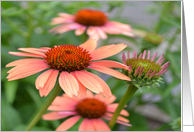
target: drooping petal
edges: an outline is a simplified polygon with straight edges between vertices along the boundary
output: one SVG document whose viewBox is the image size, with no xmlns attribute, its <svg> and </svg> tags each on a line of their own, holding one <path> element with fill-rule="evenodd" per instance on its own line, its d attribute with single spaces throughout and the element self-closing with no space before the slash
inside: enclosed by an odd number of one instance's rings
<svg viewBox="0 0 194 132">
<path fill-rule="evenodd" d="M 113 112 L 114 113 L 118 105 L 113 105 L 109 104 L 108 106 L 107 104 L 107 111 L 109 112 Z M 129 116 L 129 114 L 126 110 L 122 109 L 124 110 L 121 110 L 120 114 L 125 116 Z"/>
<path fill-rule="evenodd" d="M 53 25 L 57 24 L 70 23 L 74 22 L 73 18 L 57 17 L 55 18 L 53 18 L 51 23 L 49 24 Z"/>
<path fill-rule="evenodd" d="M 78 131 L 86 131 L 87 123 L 88 119 L 87 118 L 83 119 L 83 120 L 80 125 L 78 129 Z"/>
<path fill-rule="evenodd" d="M 91 62 L 90 65 L 96 66 L 109 67 L 116 68 L 120 68 L 124 69 L 129 70 L 128 66 L 125 65 L 121 63 L 109 60 L 100 60 L 102 61 Z"/>
<path fill-rule="evenodd" d="M 74 18 L 74 15 L 72 15 L 65 13 L 59 13 L 57 14 L 61 17 L 68 18 Z"/>
<path fill-rule="evenodd" d="M 79 86 L 78 94 L 78 98 L 82 98 L 86 97 L 86 92 L 87 94 L 86 88 L 79 80 L 75 74 L 74 72 L 69 73 L 74 76 L 74 77 L 77 81 Z"/>
<path fill-rule="evenodd" d="M 85 26 L 83 26 L 75 30 L 75 35 L 79 36 L 80 35 L 84 33 L 87 27 Z"/>
<path fill-rule="evenodd" d="M 56 83 L 57 78 L 59 71 L 57 70 L 53 70 L 50 74 L 43 87 L 44 88 L 39 89 L 39 92 L 41 97 L 44 96 L 46 97 L 54 87 Z"/>
<path fill-rule="evenodd" d="M 66 120 L 61 124 L 60 125 L 56 130 L 57 131 L 65 131 L 72 127 L 81 117 L 79 116 L 75 116 L 73 117 L 72 117 Z"/>
<path fill-rule="evenodd" d="M 95 27 L 96 32 L 98 35 L 99 36 L 103 39 L 107 39 L 107 36 L 105 32 L 99 27 Z"/>
<path fill-rule="evenodd" d="M 129 126 L 129 127 L 133 125 L 117 120 L 116 119 L 116 123 L 123 124 L 121 125 Z M 104 119 L 111 120 L 111 118 L 106 116 L 103 116 Z"/>
<path fill-rule="evenodd" d="M 121 120 L 120 121 L 128 123 L 129 121 L 129 120 L 121 116 L 119 116 L 118 115 L 117 120 Z M 111 117 L 114 115 L 111 113 L 105 113 L 106 116 Z"/>
<path fill-rule="evenodd" d="M 74 104 L 69 104 L 67 105 L 50 105 L 48 108 L 48 110 L 55 111 L 75 111 L 75 109 L 76 109 Z"/>
<path fill-rule="evenodd" d="M 123 50 L 123 49 L 127 47 L 127 45 L 126 45 L 122 43 L 123 44 L 112 45 L 114 44 L 110 45 L 104 46 L 97 49 L 91 53 L 92 60 L 98 60 L 106 58 L 116 54 Z"/>
<path fill-rule="evenodd" d="M 129 32 L 133 30 L 131 29 L 130 25 L 125 24 L 114 21 L 110 21 L 106 24 L 108 24 L 113 27 L 116 28 L 118 28 L 122 30 L 123 31 L 129 31 Z"/>
<path fill-rule="evenodd" d="M 61 73 L 59 79 L 59 83 L 61 87 L 65 92 L 67 94 L 68 94 L 71 98 L 73 94 L 74 95 L 77 96 L 79 88 L 78 82 L 77 81 L 72 75 L 65 71 L 61 71 L 63 72 Z"/>
<path fill-rule="evenodd" d="M 75 112 L 68 112 L 61 114 L 58 112 L 51 112 L 46 114 L 45 114 L 41 117 L 45 120 L 56 120 L 68 117 L 69 116 L 74 115 L 77 113 Z"/>
<path fill-rule="evenodd" d="M 123 74 L 122 73 L 112 69 L 106 67 L 96 66 L 90 66 L 89 68 L 99 71 L 103 73 L 108 74 L 120 79 L 130 81 L 132 80 L 127 76 Z"/>
<path fill-rule="evenodd" d="M 54 69 L 49 69 L 51 70 L 48 70 L 44 72 L 40 75 L 38 77 L 35 82 L 35 85 L 37 89 L 43 88 L 49 76 L 53 70 Z"/>
<path fill-rule="evenodd" d="M 95 50 L 95 49 L 97 46 L 97 41 L 94 39 L 90 39 L 88 40 L 84 43 L 79 46 L 80 47 L 85 48 L 83 49 L 87 49 L 85 50 L 90 52 L 88 53 L 90 53 Z"/>
<path fill-rule="evenodd" d="M 96 131 L 111 131 L 111 130 L 107 124 L 101 119 L 93 119 L 93 124 L 95 128 Z"/>
<path fill-rule="evenodd" d="M 82 84 L 89 89 L 94 92 L 97 93 L 103 92 L 103 88 L 102 87 L 96 79 L 97 77 L 93 74 L 86 71 L 76 71 L 74 72 L 77 77 Z"/>
<path fill-rule="evenodd" d="M 95 98 L 105 103 L 105 104 L 109 104 L 113 103 L 116 99 L 116 96 L 112 95 L 110 98 L 106 98 L 102 95 L 101 94 L 97 94 L 93 97 Z"/>
</svg>

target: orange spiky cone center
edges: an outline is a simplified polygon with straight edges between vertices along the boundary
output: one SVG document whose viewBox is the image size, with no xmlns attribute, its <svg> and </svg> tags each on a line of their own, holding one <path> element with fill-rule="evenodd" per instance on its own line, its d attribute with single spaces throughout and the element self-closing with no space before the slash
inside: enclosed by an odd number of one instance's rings
<svg viewBox="0 0 194 132">
<path fill-rule="evenodd" d="M 88 26 L 103 26 L 107 21 L 107 17 L 103 12 L 89 9 L 82 9 L 84 10 L 79 10 L 75 16 L 75 22 L 76 22 L 83 25 Z"/>
<path fill-rule="evenodd" d="M 87 99 L 83 99 L 82 101 L 78 103 L 76 107 L 76 112 L 77 110 L 78 114 L 85 118 L 93 119 L 94 118 L 98 118 L 102 117 L 105 113 L 107 108 L 105 104 L 102 102 L 96 99 L 88 98 Z"/>
<path fill-rule="evenodd" d="M 45 53 L 46 56 L 45 57 L 46 62 L 50 67 L 50 68 L 59 70 L 60 71 L 64 71 L 71 72 L 73 71 L 86 69 L 89 64 L 91 60 L 90 54 L 84 49 L 78 46 L 68 45 L 59 45 L 61 46 L 56 46 L 52 48 L 46 52 Z"/>
</svg>

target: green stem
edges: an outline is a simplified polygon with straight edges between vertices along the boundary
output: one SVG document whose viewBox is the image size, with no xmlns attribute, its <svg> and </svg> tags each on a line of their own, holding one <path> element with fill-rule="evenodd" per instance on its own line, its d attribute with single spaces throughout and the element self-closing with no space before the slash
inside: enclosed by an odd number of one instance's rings
<svg viewBox="0 0 194 132">
<path fill-rule="evenodd" d="M 54 88 L 52 92 L 46 100 L 42 106 L 35 114 L 25 130 L 26 131 L 30 131 L 33 127 L 40 119 L 44 113 L 45 113 L 47 109 L 53 101 L 58 94 L 60 93 L 61 89 L 60 85 L 59 84 L 58 82 L 55 88 Z"/>
<path fill-rule="evenodd" d="M 112 129 L 114 126 L 118 116 L 119 116 L 121 111 L 127 103 L 135 93 L 136 92 L 138 88 L 137 87 L 133 85 L 129 85 L 129 86 L 126 92 L 122 98 L 121 99 L 118 106 L 111 119 L 109 123 L 110 128 Z"/>
</svg>

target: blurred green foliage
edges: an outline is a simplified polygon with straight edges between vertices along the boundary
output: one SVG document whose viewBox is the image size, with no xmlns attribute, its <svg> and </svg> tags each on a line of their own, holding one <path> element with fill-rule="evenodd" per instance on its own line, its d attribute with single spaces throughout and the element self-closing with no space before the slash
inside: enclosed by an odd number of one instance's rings
<svg viewBox="0 0 194 132">
<path fill-rule="evenodd" d="M 158 17 L 157 21 L 153 22 L 152 28 L 146 27 L 143 23 L 139 24 L 130 20 L 130 18 L 122 17 L 123 9 L 130 5 L 128 8 L 135 7 L 138 2 L 116 1 L 103 2 L 91 1 L 27 1 L 1 1 L 1 81 L 1 131 L 21 131 L 25 129 L 29 120 L 38 108 L 41 106 L 45 99 L 44 97 L 41 98 L 38 91 L 35 87 L 35 81 L 38 75 L 36 74 L 26 78 L 8 82 L 6 78 L 7 72 L 10 68 L 5 68 L 6 63 L 22 58 L 14 56 L 8 54 L 8 51 L 15 51 L 21 47 L 35 47 L 37 48 L 46 46 L 51 47 L 55 45 L 68 44 L 73 44 L 78 45 L 84 42 L 84 36 L 75 36 L 74 31 L 58 35 L 48 34 L 48 30 L 55 26 L 50 26 L 51 19 L 57 16 L 58 13 L 63 12 L 73 14 L 80 9 L 89 8 L 100 10 L 110 13 L 117 12 L 109 19 L 128 24 L 135 30 L 141 30 L 145 32 L 154 32 L 163 36 L 167 48 L 163 52 L 165 58 L 166 58 L 165 62 L 170 61 L 169 71 L 163 75 L 165 83 L 161 83 L 159 89 L 142 89 L 142 91 L 138 90 L 136 93 L 128 103 L 127 109 L 131 115 L 128 118 L 133 127 L 125 127 L 125 130 L 133 131 L 166 130 L 177 130 L 176 124 L 171 128 L 172 121 L 176 122 L 181 115 L 181 97 L 180 93 L 181 73 L 181 42 L 180 38 L 181 28 L 181 3 L 176 1 L 160 2 L 157 1 L 145 3 L 146 7 L 144 11 L 149 15 L 157 15 Z M 134 110 L 138 106 L 142 106 L 147 104 L 154 104 L 170 118 L 169 122 L 161 122 L 162 124 L 158 129 L 151 129 L 150 126 L 149 118 Z M 120 43 L 126 42 L 131 44 L 122 52 L 133 51 L 136 46 L 140 52 L 142 50 L 140 46 L 142 37 L 139 36 L 132 38 L 122 35 L 108 35 L 108 39 L 100 41 L 100 46 L 108 44 L 111 44 L 112 40 L 119 39 Z M 93 72 L 104 78 L 112 90 L 112 93 L 117 96 L 116 102 L 118 102 L 127 89 L 126 83 L 104 74 L 93 71 Z M 64 119 L 53 121 L 46 121 L 41 119 L 32 130 L 45 131 L 51 131 L 56 129 Z M 121 58 L 113 56 L 108 59 L 115 60 L 122 63 Z M 151 94 L 150 100 L 144 100 L 143 97 L 146 94 Z M 76 125 L 69 129 L 71 130 L 77 130 L 81 120 Z M 156 96 L 160 97 L 160 100 L 156 101 L 151 100 Z M 120 125 L 117 124 L 114 128 L 114 130 L 120 130 Z M 151 50 L 151 53 L 155 53 L 156 49 L 161 47 L 157 47 Z M 132 9 L 129 13 L 135 14 Z M 176 90 L 178 86 L 178 92 L 171 92 Z"/>
</svg>

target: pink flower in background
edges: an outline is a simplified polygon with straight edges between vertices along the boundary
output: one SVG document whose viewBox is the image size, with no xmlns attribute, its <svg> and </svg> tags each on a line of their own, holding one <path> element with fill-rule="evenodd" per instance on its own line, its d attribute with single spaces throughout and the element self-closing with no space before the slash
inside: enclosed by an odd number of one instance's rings
<svg viewBox="0 0 194 132">
<path fill-rule="evenodd" d="M 83 10 L 79 10 L 75 15 L 72 15 L 64 13 L 59 13 L 59 17 L 53 18 L 51 24 L 55 25 L 56 24 L 61 24 L 61 25 L 54 28 L 49 31 L 52 32 L 61 34 L 68 31 L 73 30 L 75 30 L 75 34 L 77 35 L 81 35 L 82 34 L 86 31 L 86 34 L 91 38 L 97 39 L 98 40 L 99 38 L 106 39 L 107 37 L 107 33 L 110 34 L 121 34 L 126 35 L 132 37 L 134 36 L 131 28 L 129 25 L 113 21 L 109 21 L 106 14 L 100 11 L 96 10 L 86 9 L 81 9 Z"/>
<path fill-rule="evenodd" d="M 111 67 L 118 68 L 122 68 L 127 70 L 131 70 L 125 65 L 114 61 L 108 60 L 102 60 L 103 59 L 109 57 L 118 53 L 128 46 L 124 44 L 114 44 L 101 47 L 96 50 L 97 43 L 95 39 L 90 39 L 79 46 L 67 45 L 63 45 L 55 46 L 52 48 L 42 47 L 44 48 L 21 48 L 17 49 L 25 52 L 10 52 L 8 53 L 16 56 L 35 57 L 38 59 L 30 58 L 17 60 L 6 65 L 6 67 L 10 67 L 14 66 L 15 67 L 8 71 L 9 75 L 7 77 L 8 81 L 20 79 L 32 75 L 41 71 L 46 70 L 42 74 L 37 77 L 35 84 L 37 89 L 39 90 L 40 96 L 47 96 L 54 87 L 59 73 L 59 83 L 61 87 L 67 95 L 68 94 L 71 98 L 74 94 L 76 96 L 85 97 L 86 93 L 86 88 L 96 93 L 101 93 L 107 97 L 111 97 L 111 92 L 109 87 L 102 79 L 95 75 L 85 70 L 88 69 L 92 69 L 111 75 L 120 79 L 126 80 L 130 81 L 130 78 L 117 71 L 110 68 Z M 95 60 L 101 60 L 97 61 Z"/>
<path fill-rule="evenodd" d="M 69 117 L 69 118 L 64 121 L 56 130 L 57 131 L 65 131 L 72 127 L 72 126 L 78 122 L 78 120 L 83 119 L 80 125 L 78 130 L 81 131 L 110 131 L 110 129 L 108 125 L 103 121 L 103 119 L 110 120 L 118 105 L 118 103 L 112 103 L 114 102 L 116 98 L 114 95 L 110 98 L 106 98 L 104 97 L 100 94 L 93 95 L 91 91 L 87 91 L 86 97 L 82 99 L 79 99 L 75 97 L 71 98 L 65 94 L 62 95 L 64 96 L 57 96 L 50 106 L 49 105 L 48 110 L 54 111 L 43 115 L 42 118 L 45 120 L 55 120 L 64 118 Z M 129 113 L 125 110 L 123 109 L 120 113 L 120 115 L 117 119 L 117 123 L 128 126 L 132 126 L 129 124 L 129 120 L 122 116 L 129 116 Z"/>
</svg>

